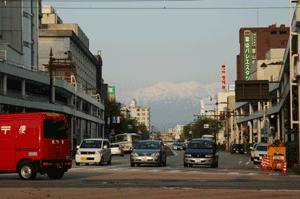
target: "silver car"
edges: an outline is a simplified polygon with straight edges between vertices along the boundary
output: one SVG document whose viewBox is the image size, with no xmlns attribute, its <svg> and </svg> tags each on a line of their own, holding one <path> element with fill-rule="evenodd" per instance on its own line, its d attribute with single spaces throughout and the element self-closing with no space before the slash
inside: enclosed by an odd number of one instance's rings
<svg viewBox="0 0 300 199">
<path fill-rule="evenodd" d="M 160 141 L 150 140 L 143 140 L 138 143 L 133 150 L 130 156 L 130 159 L 131 167 L 134 167 L 136 163 L 138 167 L 142 164 L 158 164 L 158 166 L 166 166 L 167 162 L 167 155 L 165 147 L 162 145 Z"/>
<path fill-rule="evenodd" d="M 121 145 L 122 144 L 116 143 L 112 143 L 110 144 L 111 148 L 111 154 L 114 155 L 119 155 L 123 157 L 124 155 L 124 151 Z"/>
<path fill-rule="evenodd" d="M 259 143 L 256 147 L 253 154 L 254 154 L 254 164 L 257 164 L 261 162 L 262 158 L 262 156 L 266 156 L 267 154 L 267 145 L 269 144 L 265 143 Z"/>
</svg>

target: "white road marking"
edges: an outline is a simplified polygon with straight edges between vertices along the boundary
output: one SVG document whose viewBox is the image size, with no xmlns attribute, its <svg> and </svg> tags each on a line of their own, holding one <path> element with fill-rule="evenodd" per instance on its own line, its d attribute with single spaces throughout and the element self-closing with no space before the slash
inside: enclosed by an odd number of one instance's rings
<svg viewBox="0 0 300 199">
<path fill-rule="evenodd" d="M 88 169 L 91 170 L 103 170 L 105 168 L 95 168 L 93 169 Z"/>
<path fill-rule="evenodd" d="M 242 161 L 239 161 L 239 163 L 242 163 Z"/>
<path fill-rule="evenodd" d="M 84 168 L 70 168 L 72 169 L 68 169 L 71 170 L 79 170 Z"/>
<path fill-rule="evenodd" d="M 129 171 L 140 171 L 142 169 L 129 169 Z"/>
<path fill-rule="evenodd" d="M 258 173 L 250 173 L 247 175 L 258 175 Z"/>
<path fill-rule="evenodd" d="M 251 162 L 249 161 L 247 162 L 245 163 L 248 164 Z"/>
<path fill-rule="evenodd" d="M 167 171 L 170 172 L 182 172 L 179 170 L 173 170 L 171 171 Z"/>
<path fill-rule="evenodd" d="M 227 174 L 239 174 L 239 172 L 230 172 Z"/>
<path fill-rule="evenodd" d="M 259 191 L 287 191 L 285 192 L 290 191 L 300 191 L 300 190 L 286 190 L 276 189 L 278 190 L 274 189 L 262 189 Z"/>
<path fill-rule="evenodd" d="M 274 176 L 278 176 L 280 174 L 270 174 L 268 175 Z"/>
<path fill-rule="evenodd" d="M 116 168 L 112 169 L 106 169 L 111 171 L 112 170 L 122 170 L 124 168 Z"/>
<path fill-rule="evenodd" d="M 154 172 L 158 172 L 160 170 L 148 170 L 146 171 Z"/>
</svg>

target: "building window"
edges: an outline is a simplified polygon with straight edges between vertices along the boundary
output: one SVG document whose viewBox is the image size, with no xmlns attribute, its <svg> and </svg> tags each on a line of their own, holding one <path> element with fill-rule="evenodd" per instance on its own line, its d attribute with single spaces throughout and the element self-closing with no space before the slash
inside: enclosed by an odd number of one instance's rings
<svg viewBox="0 0 300 199">
<path fill-rule="evenodd" d="M 287 32 L 288 31 L 280 31 L 280 35 L 281 35 L 285 34 L 286 36 Z"/>
<path fill-rule="evenodd" d="M 271 35 L 273 35 L 277 34 L 277 31 L 271 31 Z"/>
</svg>

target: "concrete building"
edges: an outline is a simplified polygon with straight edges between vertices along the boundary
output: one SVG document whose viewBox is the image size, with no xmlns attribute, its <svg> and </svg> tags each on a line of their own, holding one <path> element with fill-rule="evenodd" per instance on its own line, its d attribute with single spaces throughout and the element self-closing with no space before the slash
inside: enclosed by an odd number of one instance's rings
<svg viewBox="0 0 300 199">
<path fill-rule="evenodd" d="M 38 31 L 36 31 L 41 25 L 42 12 L 41 11 L 41 0 L 34 1 L 0 1 L 0 60 L 5 63 L 29 70 L 32 70 L 33 66 L 38 66 Z"/>
<path fill-rule="evenodd" d="M 104 105 L 97 95 L 87 94 L 79 89 L 77 82 L 66 81 L 66 79 L 54 77 L 53 82 L 52 97 L 50 101 L 50 81 L 49 74 L 41 73 L 37 68 L 43 63 L 39 63 L 39 51 L 38 34 L 38 27 L 41 27 L 40 22 L 40 17 L 43 16 L 41 12 L 40 1 L 0 1 L 1 31 L 1 37 L 0 41 L 1 51 L 4 55 L 0 59 L 0 114 L 28 112 L 55 112 L 65 115 L 69 125 L 71 137 L 71 150 L 75 149 L 82 139 L 93 137 L 101 137 L 104 132 L 103 126 L 104 122 Z M 99 62 L 92 55 L 94 62 L 97 66 Z M 49 57 L 50 48 L 47 51 L 47 61 Z M 80 43 L 73 32 L 71 35 Z M 73 53 L 73 60 L 76 60 L 75 53 Z M 30 37 L 31 45 L 27 45 Z M 54 45 L 61 46 L 57 41 Z M 66 52 L 64 47 L 61 51 Z M 31 21 L 29 26 L 28 18 Z M 96 85 L 95 83 L 90 83 Z"/>
<path fill-rule="evenodd" d="M 137 106 L 137 102 L 134 98 L 129 107 L 131 120 L 135 118 L 137 120 L 137 124 L 140 125 L 144 124 L 149 131 L 150 129 L 150 108 L 147 106 Z"/>
<path fill-rule="evenodd" d="M 179 140 L 181 137 L 182 135 L 183 137 L 183 131 L 184 125 L 180 125 L 176 124 L 178 125 L 173 129 L 172 130 L 173 136 L 175 140 Z"/>
<path fill-rule="evenodd" d="M 245 80 L 245 61 L 249 68 L 249 72 L 252 71 L 251 66 L 256 60 L 266 60 L 266 53 L 271 49 L 285 48 L 288 40 L 289 34 L 289 27 L 287 27 L 283 24 L 278 27 L 277 28 L 275 24 L 265 28 L 250 27 L 252 28 L 241 28 L 239 32 L 240 53 L 237 57 L 237 80 Z M 245 48 L 245 38 L 249 38 L 250 39 L 249 43 L 246 42 L 249 46 L 249 54 L 245 53 L 246 52 Z M 245 55 L 250 56 L 249 59 L 245 59 Z"/>
<path fill-rule="evenodd" d="M 271 46 L 265 53 L 265 57 L 258 59 L 263 61 L 257 61 L 256 66 L 252 65 L 257 68 L 257 73 L 253 72 L 251 77 L 254 79 L 263 79 L 271 81 L 276 79 L 277 81 L 269 84 L 269 91 L 272 98 L 266 102 L 240 102 L 235 104 L 235 113 L 243 116 L 238 116 L 234 119 L 235 133 L 241 137 L 240 142 L 243 140 L 250 143 L 257 142 L 261 142 L 264 138 L 271 144 L 275 139 L 279 139 L 284 142 L 289 141 L 298 141 L 297 138 L 299 131 L 300 122 L 299 117 L 300 107 L 299 103 L 300 83 L 300 71 L 298 70 L 300 63 L 298 58 L 300 54 L 296 54 L 300 49 L 300 42 L 298 38 L 300 33 L 299 29 L 300 25 L 300 3 L 295 3 L 297 4 L 292 21 L 291 31 L 292 31 L 291 37 L 286 40 L 278 39 L 272 42 L 286 44 L 284 50 L 285 51 L 278 51 L 278 46 Z M 281 31 L 276 31 L 277 36 L 280 37 Z"/>
</svg>

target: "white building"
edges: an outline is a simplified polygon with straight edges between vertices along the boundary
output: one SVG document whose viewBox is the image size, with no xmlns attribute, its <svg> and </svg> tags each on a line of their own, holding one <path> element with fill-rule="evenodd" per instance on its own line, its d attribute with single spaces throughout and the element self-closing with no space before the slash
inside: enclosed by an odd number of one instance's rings
<svg viewBox="0 0 300 199">
<path fill-rule="evenodd" d="M 133 119 L 135 118 L 137 120 L 137 124 L 140 125 L 144 124 L 149 131 L 150 129 L 150 108 L 147 106 L 137 106 L 137 102 L 134 98 L 129 107 L 130 113 L 130 118 Z"/>
</svg>

